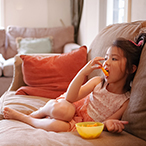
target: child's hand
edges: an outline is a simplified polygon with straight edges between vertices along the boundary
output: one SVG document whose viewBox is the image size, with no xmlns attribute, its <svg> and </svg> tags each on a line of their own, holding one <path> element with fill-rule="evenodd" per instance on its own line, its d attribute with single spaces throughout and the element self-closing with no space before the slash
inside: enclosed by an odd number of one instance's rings
<svg viewBox="0 0 146 146">
<path fill-rule="evenodd" d="M 101 68 L 102 64 L 100 61 L 105 59 L 102 57 L 95 57 L 94 59 L 89 61 L 82 69 L 81 72 L 83 72 L 86 76 L 90 74 L 93 70 Z"/>
<path fill-rule="evenodd" d="M 128 124 L 128 121 L 122 121 L 114 119 L 111 119 L 104 121 L 105 129 L 109 131 L 109 132 L 116 133 L 121 133 L 123 131 L 125 123 L 126 124 Z"/>
</svg>

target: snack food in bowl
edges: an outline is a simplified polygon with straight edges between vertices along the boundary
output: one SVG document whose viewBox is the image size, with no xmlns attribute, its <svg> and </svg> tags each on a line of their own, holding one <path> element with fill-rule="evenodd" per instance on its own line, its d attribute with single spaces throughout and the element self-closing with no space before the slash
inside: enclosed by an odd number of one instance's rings
<svg viewBox="0 0 146 146">
<path fill-rule="evenodd" d="M 99 137 L 103 130 L 104 126 L 104 124 L 99 122 L 81 122 L 76 124 L 76 128 L 81 137 L 86 138 L 95 138 Z"/>
</svg>

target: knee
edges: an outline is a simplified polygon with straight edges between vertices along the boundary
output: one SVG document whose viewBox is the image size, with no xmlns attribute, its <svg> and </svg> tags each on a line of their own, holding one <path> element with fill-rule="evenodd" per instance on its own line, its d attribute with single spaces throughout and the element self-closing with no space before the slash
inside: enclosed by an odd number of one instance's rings
<svg viewBox="0 0 146 146">
<path fill-rule="evenodd" d="M 52 107 L 51 113 L 52 117 L 53 117 L 60 120 L 69 121 L 72 119 L 75 113 L 75 109 L 74 105 L 65 100 L 62 100 L 54 102 L 53 106 Z"/>
</svg>

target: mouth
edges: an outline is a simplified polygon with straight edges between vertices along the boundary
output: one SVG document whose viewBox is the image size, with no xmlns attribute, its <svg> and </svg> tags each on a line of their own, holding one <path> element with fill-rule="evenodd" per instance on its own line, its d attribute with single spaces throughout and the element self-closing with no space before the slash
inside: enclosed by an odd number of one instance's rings
<svg viewBox="0 0 146 146">
<path fill-rule="evenodd" d="M 105 71 L 109 73 L 109 70 L 108 69 L 104 69 L 107 70 Z"/>
<path fill-rule="evenodd" d="M 109 71 L 106 67 L 105 69 L 108 75 L 106 76 L 109 76 Z"/>
<path fill-rule="evenodd" d="M 105 68 L 101 67 L 102 70 L 106 77 L 107 76 L 108 78 L 109 74 L 109 70 L 107 69 L 103 69 Z"/>
</svg>

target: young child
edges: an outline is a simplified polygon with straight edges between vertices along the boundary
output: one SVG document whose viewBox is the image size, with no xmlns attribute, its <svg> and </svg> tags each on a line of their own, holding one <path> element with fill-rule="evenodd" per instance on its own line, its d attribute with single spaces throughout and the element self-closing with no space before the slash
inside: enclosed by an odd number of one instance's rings
<svg viewBox="0 0 146 146">
<path fill-rule="evenodd" d="M 40 128 L 49 131 L 61 132 L 62 131 L 71 131 L 75 130 L 75 123 L 79 122 L 88 121 L 99 121 L 104 123 L 104 130 L 107 130 L 111 132 L 115 132 L 120 133 L 124 128 L 124 124 L 129 123 L 126 121 L 120 121 L 121 118 L 128 104 L 131 90 L 130 84 L 133 79 L 137 69 L 139 63 L 141 52 L 145 43 L 146 39 L 146 34 L 141 34 L 137 39 L 136 43 L 132 41 L 121 38 L 118 38 L 106 52 L 105 58 L 101 57 L 97 57 L 87 63 L 78 73 L 72 81 L 69 86 L 65 94 L 56 99 L 52 99 L 47 102 L 45 106 L 34 112 L 30 115 L 26 115 L 8 107 L 5 107 L 3 112 L 5 119 L 13 119 L 21 121 L 30 125 L 36 128 Z M 89 80 L 86 84 L 82 85 L 86 76 L 90 74 L 93 70 L 102 68 L 103 67 L 107 71 L 109 75 L 102 77 L 97 76 Z M 99 61 L 103 61 L 104 60 L 103 64 Z"/>
</svg>

